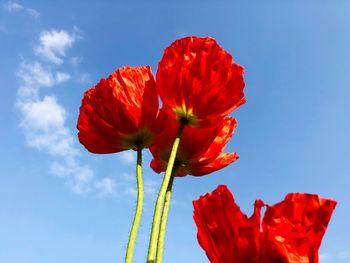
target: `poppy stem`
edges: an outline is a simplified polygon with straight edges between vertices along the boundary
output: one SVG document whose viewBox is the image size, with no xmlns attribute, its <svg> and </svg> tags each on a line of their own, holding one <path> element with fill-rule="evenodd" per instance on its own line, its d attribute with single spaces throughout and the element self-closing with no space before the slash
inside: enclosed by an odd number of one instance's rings
<svg viewBox="0 0 350 263">
<path fill-rule="evenodd" d="M 132 227 L 130 233 L 129 238 L 126 255 L 125 258 L 125 263 L 132 263 L 133 252 L 134 250 L 136 238 L 139 226 L 142 213 L 143 201 L 143 197 L 144 193 L 143 189 L 142 172 L 142 149 L 138 147 L 137 152 L 137 163 L 136 167 L 137 187 L 137 200 L 136 209 L 135 213 Z"/>
<path fill-rule="evenodd" d="M 159 232 L 162 208 L 164 203 L 164 200 L 171 176 L 178 148 L 180 142 L 180 138 L 185 127 L 186 123 L 181 122 L 180 126 L 177 132 L 172 148 L 167 166 L 163 180 L 157 199 L 154 211 L 152 226 L 151 235 L 150 239 L 147 259 L 147 263 L 154 263 L 156 254 L 157 243 Z"/>
<path fill-rule="evenodd" d="M 172 175 L 170 179 L 165 197 L 164 204 L 160 225 L 160 229 L 157 246 L 156 261 L 158 263 L 162 263 L 163 256 L 164 244 L 166 229 L 168 212 L 169 212 L 171 198 L 172 192 L 172 188 L 174 179 L 174 175 Z"/>
</svg>

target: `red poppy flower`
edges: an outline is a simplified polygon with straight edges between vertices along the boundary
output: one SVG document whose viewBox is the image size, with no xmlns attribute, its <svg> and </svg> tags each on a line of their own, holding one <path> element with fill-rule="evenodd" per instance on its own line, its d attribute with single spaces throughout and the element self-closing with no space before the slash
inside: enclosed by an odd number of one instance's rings
<svg viewBox="0 0 350 263">
<path fill-rule="evenodd" d="M 267 206 L 261 200 L 256 201 L 253 215 L 249 218 L 241 212 L 239 207 L 237 206 L 231 193 L 226 186 L 221 185 L 211 193 L 206 194 L 193 202 L 194 208 L 194 218 L 198 231 L 198 241 L 212 263 L 269 263 L 273 262 L 294 263 L 317 263 L 320 244 L 336 204 L 334 200 L 322 198 L 318 195 L 299 193 L 288 194 L 283 201 L 272 206 Z M 260 221 L 260 211 L 263 206 L 267 207 L 262 223 L 262 232 Z"/>
<path fill-rule="evenodd" d="M 208 128 L 194 128 L 190 126 L 186 127 L 182 135 L 175 162 L 174 169 L 176 169 L 175 176 L 182 176 L 189 174 L 196 176 L 204 175 L 223 168 L 239 158 L 236 153 L 225 153 L 223 150 L 233 134 L 237 123 L 236 120 L 230 117 L 226 117 L 222 122 Z M 169 117 L 162 108 L 159 114 L 158 119 L 158 130 L 157 137 L 154 144 L 149 148 L 154 158 L 151 162 L 152 169 L 158 173 L 165 171 L 171 150 L 171 146 L 176 134 L 179 125 L 177 121 Z"/>
<path fill-rule="evenodd" d="M 86 91 L 83 98 L 77 125 L 79 131 L 78 136 L 80 141 L 90 152 L 97 153 L 112 153 L 139 147 L 148 147 L 154 138 L 154 134 L 153 129 L 158 111 L 158 96 L 156 90 L 154 78 L 149 66 L 143 66 L 139 67 L 124 67 L 119 69 L 114 72 L 106 79 L 101 79 L 97 85 Z"/>
<path fill-rule="evenodd" d="M 219 46 L 213 38 L 207 37 L 200 38 L 192 36 L 177 40 L 165 49 L 163 57 L 159 63 L 156 77 L 157 89 L 162 100 L 163 106 L 168 113 L 180 120 L 186 120 L 191 126 L 205 126 L 225 116 L 245 102 L 243 90 L 244 86 L 243 73 L 243 67 L 233 62 L 232 56 Z"/>
</svg>

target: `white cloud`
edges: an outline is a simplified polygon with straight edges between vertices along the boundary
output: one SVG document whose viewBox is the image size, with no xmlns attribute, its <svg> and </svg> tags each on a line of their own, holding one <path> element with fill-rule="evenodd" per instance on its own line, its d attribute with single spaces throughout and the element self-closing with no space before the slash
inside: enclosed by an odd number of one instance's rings
<svg viewBox="0 0 350 263">
<path fill-rule="evenodd" d="M 65 165 L 59 162 L 55 161 L 51 164 L 49 171 L 52 174 L 59 177 L 66 177 L 70 175 L 73 171 L 73 170 L 69 165 Z"/>
<path fill-rule="evenodd" d="M 44 68 L 41 63 L 36 61 L 28 63 L 23 62 L 20 66 L 17 76 L 23 81 L 18 91 L 17 106 L 22 115 L 20 126 L 24 129 L 27 143 L 31 147 L 41 150 L 44 150 L 55 156 L 71 156 L 76 155 L 77 151 L 73 145 L 73 138 L 70 133 L 69 129 L 65 127 L 66 115 L 65 109 L 59 104 L 54 96 L 45 96 L 42 100 L 39 95 L 39 90 L 45 87 L 50 87 L 68 80 L 70 75 L 60 72 L 53 74 L 49 68 Z"/>
<path fill-rule="evenodd" d="M 23 81 L 18 91 L 17 106 L 22 114 L 20 125 L 25 130 L 26 140 L 28 145 L 34 148 L 47 151 L 52 155 L 61 156 L 71 156 L 76 155 L 77 151 L 73 145 L 74 140 L 70 133 L 69 129 L 65 127 L 66 115 L 65 109 L 59 104 L 54 96 L 45 96 L 42 100 L 39 95 L 39 90 L 45 87 L 49 87 L 63 82 L 69 79 L 69 75 L 61 72 L 57 72 L 55 77 L 51 70 L 42 66 L 39 62 L 34 61 L 30 63 L 22 63 L 17 74 L 18 77 Z"/>
<path fill-rule="evenodd" d="M 32 8 L 26 8 L 26 12 L 31 16 L 36 19 L 38 19 L 40 17 L 40 13 L 36 10 Z"/>
<path fill-rule="evenodd" d="M 22 62 L 20 66 L 19 70 L 16 75 L 22 80 L 22 84 L 18 90 L 18 96 L 21 101 L 34 101 L 39 99 L 39 89 L 53 86 L 67 81 L 71 78 L 70 74 L 58 71 L 53 73 L 49 67 L 44 68 L 41 63 L 36 61 L 31 62 Z"/>
<path fill-rule="evenodd" d="M 45 31 L 41 32 L 40 37 L 40 41 L 39 45 L 35 49 L 35 51 L 47 60 L 55 64 L 61 64 L 65 61 L 63 59 L 66 55 L 66 51 L 68 48 L 72 47 L 76 40 L 76 36 L 75 31 L 71 34 L 64 30 L 58 31 L 54 29 L 50 31 Z"/>
<path fill-rule="evenodd" d="M 52 70 L 48 67 L 45 68 L 42 64 L 37 61 L 33 61 L 31 62 L 22 62 L 18 71 L 17 76 L 22 80 L 22 84 L 18 90 L 18 96 L 21 101 L 28 101 L 38 100 L 39 89 L 53 86 L 64 82 L 70 80 L 71 76 L 67 73 L 62 72 L 58 71 L 53 74 Z"/>
<path fill-rule="evenodd" d="M 66 113 L 64 108 L 58 104 L 55 98 L 51 96 L 44 96 L 43 100 L 30 102 L 31 103 L 23 103 L 21 108 L 24 115 L 21 125 L 30 130 L 35 131 L 52 132 L 55 130 L 59 130 L 63 128 L 66 117 Z"/>
<path fill-rule="evenodd" d="M 41 150 L 45 150 L 52 155 L 57 156 L 67 156 L 71 157 L 77 154 L 77 150 L 74 146 L 74 141 L 69 131 L 65 126 L 66 113 L 64 108 L 58 104 L 55 98 L 51 96 L 45 96 L 42 100 L 25 102 L 18 104 L 22 114 L 22 119 L 19 125 L 24 128 L 27 144 L 31 147 Z"/>
<path fill-rule="evenodd" d="M 54 157 L 60 157 L 63 163 L 54 162 L 50 168 L 50 172 L 58 176 L 68 177 L 68 184 L 74 193 L 80 194 L 84 194 L 90 191 L 90 185 L 94 175 L 92 170 L 88 166 L 83 165 L 75 160 L 79 153 L 74 144 L 74 139 L 66 125 L 66 111 L 57 101 L 55 97 L 51 96 L 46 96 L 42 99 L 34 98 L 30 97 L 25 99 L 19 97 L 17 105 L 22 115 L 20 126 L 24 129 L 27 145 L 31 147 L 48 153 Z"/>
<path fill-rule="evenodd" d="M 19 70 L 16 75 L 22 80 L 22 84 L 19 89 L 18 94 L 21 99 L 32 100 L 38 98 L 38 90 L 43 87 L 50 87 L 55 84 L 55 80 L 52 73 L 49 69 L 45 69 L 39 62 L 35 61 L 30 63 L 22 62 L 20 66 Z"/>
<path fill-rule="evenodd" d="M 52 156 L 53 160 L 49 170 L 50 173 L 56 176 L 64 178 L 67 186 L 75 193 L 81 195 L 85 195 L 89 193 L 94 193 L 101 197 L 108 195 L 114 195 L 116 186 L 115 181 L 111 178 L 96 179 L 93 171 L 91 167 L 79 161 L 80 152 L 76 146 L 77 140 L 72 134 L 67 124 L 67 113 L 65 108 L 58 101 L 54 94 L 44 96 L 41 91 L 46 88 L 46 90 L 52 91 L 52 88 L 71 79 L 71 73 L 57 70 L 57 64 L 61 64 L 68 48 L 73 46 L 75 42 L 78 29 L 74 28 L 73 33 L 70 34 L 63 30 L 59 30 L 43 31 L 40 36 L 40 42 L 35 51 L 54 64 L 46 65 L 37 61 L 25 61 L 20 64 L 17 76 L 22 82 L 18 90 L 16 105 L 21 115 L 20 126 L 24 131 L 26 142 L 28 146 L 39 150 Z M 30 11 L 33 16 L 38 16 L 34 9 Z M 125 157 L 126 160 L 131 157 Z"/>
<path fill-rule="evenodd" d="M 88 166 L 77 162 L 74 158 L 72 159 L 67 158 L 63 162 L 59 162 L 55 161 L 52 163 L 49 171 L 52 174 L 59 177 L 63 177 L 67 178 L 67 184 L 74 193 L 84 195 L 92 191 L 92 185 L 94 181 L 94 173 L 92 169 Z"/>
<path fill-rule="evenodd" d="M 18 3 L 13 1 L 8 1 L 8 2 L 4 4 L 4 8 L 8 11 L 11 12 L 15 11 L 19 11 L 23 9 L 24 9 L 24 7 Z"/>
<path fill-rule="evenodd" d="M 19 94 L 23 97 L 31 98 L 29 99 L 37 98 L 37 93 L 40 88 L 46 87 L 50 87 L 68 81 L 71 77 L 69 73 L 58 71 L 57 70 L 54 74 L 49 67 L 44 68 L 42 64 L 37 61 L 31 62 L 22 62 L 20 66 L 19 70 L 16 75 L 21 79 L 23 83 L 19 90 Z M 32 95 L 36 95 L 33 98 Z"/>
<path fill-rule="evenodd" d="M 77 67 L 76 66 L 80 65 L 80 64 L 82 61 L 83 60 L 82 57 L 72 57 L 71 59 L 70 57 L 70 62 L 73 66 Z"/>
<path fill-rule="evenodd" d="M 30 7 L 27 8 L 17 2 L 13 1 L 8 1 L 8 2 L 4 4 L 4 8 L 9 12 L 15 12 L 24 11 L 29 15 L 34 18 L 37 19 L 40 17 L 40 13 L 36 10 Z"/>
<path fill-rule="evenodd" d="M 72 191 L 76 193 L 77 194 L 85 194 L 91 191 L 91 186 L 92 180 L 94 176 L 94 173 L 91 168 L 85 165 L 78 165 L 74 171 L 70 184 Z"/>
<path fill-rule="evenodd" d="M 70 74 L 58 71 L 53 73 L 52 69 L 42 66 L 42 64 L 34 60 L 34 62 L 22 63 L 17 74 L 22 83 L 18 91 L 17 101 L 16 105 L 21 114 L 21 118 L 20 125 L 23 129 L 28 146 L 40 150 L 49 154 L 56 158 L 60 158 L 60 161 L 54 161 L 50 169 L 51 173 L 62 177 L 66 177 L 67 183 L 73 192 L 83 195 L 91 191 L 94 179 L 94 174 L 92 168 L 77 161 L 79 151 L 75 145 L 75 140 L 66 124 L 66 111 L 64 107 L 58 103 L 57 99 L 52 95 L 40 96 L 41 90 L 46 87 L 51 87 L 61 83 L 70 79 Z"/>
<path fill-rule="evenodd" d="M 108 195 L 112 195 L 115 193 L 116 183 L 114 179 L 107 177 L 97 181 L 96 181 L 94 185 L 97 190 L 98 190 L 100 198 L 101 197 Z"/>
<path fill-rule="evenodd" d="M 61 83 L 66 81 L 70 79 L 71 78 L 70 74 L 62 72 L 57 71 L 56 74 L 55 79 L 57 83 Z"/>
<path fill-rule="evenodd" d="M 133 151 L 124 151 L 120 153 L 119 152 L 118 156 L 121 161 L 125 164 L 127 165 L 130 164 L 135 164 L 136 166 L 136 161 L 135 152 Z"/>
</svg>

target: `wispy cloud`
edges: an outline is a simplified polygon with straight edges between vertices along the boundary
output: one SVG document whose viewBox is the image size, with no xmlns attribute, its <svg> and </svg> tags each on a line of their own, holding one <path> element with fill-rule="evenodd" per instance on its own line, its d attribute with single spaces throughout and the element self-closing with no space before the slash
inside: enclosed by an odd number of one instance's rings
<svg viewBox="0 0 350 263">
<path fill-rule="evenodd" d="M 82 58 L 80 57 L 73 57 L 71 58 L 70 59 L 70 63 L 74 66 L 76 67 L 79 66 L 82 61 Z"/>
<path fill-rule="evenodd" d="M 28 146 L 45 152 L 56 158 L 60 158 L 60 163 L 55 161 L 50 170 L 53 174 L 67 178 L 67 183 L 74 192 L 80 194 L 84 194 L 90 191 L 90 182 L 93 177 L 93 171 L 88 167 L 81 164 L 76 160 L 79 152 L 75 145 L 74 138 L 66 124 L 66 111 L 64 107 L 60 105 L 54 95 L 41 96 L 40 91 L 44 88 L 52 87 L 68 80 L 67 76 L 59 72 L 53 72 L 48 67 L 44 67 L 41 63 L 35 61 L 33 62 L 23 62 L 20 66 L 17 76 L 21 79 L 22 85 L 19 87 L 16 105 L 22 115 L 20 125 L 23 129 L 26 140 Z"/>
<path fill-rule="evenodd" d="M 24 9 L 24 7 L 18 3 L 13 1 L 8 1 L 8 2 L 4 4 L 4 8 L 8 11 L 10 12 L 14 12 L 19 11 Z"/>
<path fill-rule="evenodd" d="M 118 154 L 118 156 L 122 163 L 126 164 L 127 165 L 131 164 L 135 164 L 136 162 L 135 152 L 130 150 L 129 151 L 125 151 Z"/>
<path fill-rule="evenodd" d="M 98 190 L 100 198 L 101 197 L 103 197 L 107 195 L 114 195 L 116 190 L 116 183 L 114 179 L 107 177 L 100 180 L 96 181 L 94 185 L 97 190 Z"/>
<path fill-rule="evenodd" d="M 35 49 L 36 53 L 40 55 L 47 60 L 55 64 L 62 64 L 64 60 L 63 59 L 66 55 L 66 51 L 73 46 L 76 41 L 77 37 L 77 31 L 75 28 L 72 33 L 70 33 L 64 30 L 54 30 L 41 32 L 39 45 Z"/>
<path fill-rule="evenodd" d="M 61 83 L 67 81 L 71 78 L 70 74 L 63 72 L 57 71 L 56 74 L 55 79 L 57 83 Z"/>
<path fill-rule="evenodd" d="M 77 154 L 77 151 L 74 146 L 74 142 L 68 128 L 65 127 L 66 113 L 65 109 L 57 103 L 55 97 L 51 96 L 45 96 L 42 100 L 19 102 L 19 108 L 22 114 L 22 119 L 19 125 L 24 128 L 27 144 L 30 146 L 37 149 L 46 151 L 52 155 L 57 156 L 73 156 Z"/>
<path fill-rule="evenodd" d="M 50 70 L 46 69 L 37 61 L 26 63 L 28 62 L 22 62 L 16 75 L 22 80 L 22 84 L 19 89 L 18 94 L 21 100 L 23 99 L 36 100 L 38 99 L 38 93 L 40 88 L 54 86 L 55 82 L 54 76 Z"/>
<path fill-rule="evenodd" d="M 31 16 L 36 19 L 38 19 L 40 17 L 40 13 L 36 10 L 32 8 L 26 8 L 26 12 Z"/>
<path fill-rule="evenodd" d="M 40 17 L 40 13 L 36 10 L 30 7 L 25 7 L 17 2 L 13 1 L 9 1 L 5 3 L 3 7 L 5 7 L 3 8 L 9 12 L 18 12 L 23 11 L 32 17 L 36 19 L 37 19 Z"/>
<path fill-rule="evenodd" d="M 16 76 L 21 80 L 21 84 L 18 89 L 16 105 L 21 114 L 20 127 L 23 129 L 27 145 L 32 148 L 42 151 L 52 156 L 53 161 L 49 170 L 51 174 L 64 178 L 67 185 L 75 194 L 84 195 L 93 192 L 102 197 L 113 194 L 115 190 L 115 181 L 108 177 L 96 179 L 92 168 L 80 161 L 80 152 L 76 144 L 76 140 L 67 125 L 67 110 L 61 105 L 53 92 L 54 87 L 70 80 L 71 74 L 58 69 L 58 64 L 62 63 L 68 49 L 72 47 L 76 39 L 75 33 L 78 29 L 74 29 L 72 35 L 64 30 L 52 30 L 40 32 L 39 43 L 33 52 L 41 54 L 49 64 L 38 61 L 23 61 L 20 65 Z M 45 88 L 46 94 L 52 92 L 46 96 L 42 94 Z"/>
<path fill-rule="evenodd" d="M 67 157 L 62 160 L 53 162 L 50 168 L 50 173 L 56 176 L 66 178 L 66 183 L 73 192 L 80 195 L 85 195 L 89 193 L 93 190 L 94 178 L 94 173 L 92 169 L 87 165 L 82 164 L 78 162 L 75 158 L 67 158 Z"/>
</svg>

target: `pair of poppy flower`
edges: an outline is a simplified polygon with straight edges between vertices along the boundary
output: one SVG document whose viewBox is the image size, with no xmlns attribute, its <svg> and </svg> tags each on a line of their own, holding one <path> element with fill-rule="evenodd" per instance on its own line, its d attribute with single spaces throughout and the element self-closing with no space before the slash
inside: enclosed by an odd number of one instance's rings
<svg viewBox="0 0 350 263">
<path fill-rule="evenodd" d="M 318 195 L 299 193 L 289 193 L 283 201 L 272 206 L 266 205 L 262 200 L 256 200 L 253 215 L 248 218 L 237 205 L 232 194 L 225 185 L 220 185 L 216 190 L 201 197 L 193 202 L 194 208 L 194 217 L 198 230 L 198 240 L 201 246 L 205 251 L 211 263 L 318 263 L 318 250 L 337 201 L 322 198 Z M 261 222 L 261 207 L 266 207 L 265 214 Z"/>
<path fill-rule="evenodd" d="M 214 39 L 209 37 L 201 38 L 192 36 L 177 40 L 165 50 L 163 57 L 159 63 L 155 81 L 149 66 L 133 67 L 124 67 L 115 71 L 106 79 L 101 79 L 97 85 L 85 92 L 81 107 L 77 125 L 79 132 L 78 136 L 80 141 L 91 153 L 113 153 L 131 149 L 149 148 L 154 158 L 151 163 L 151 167 L 158 173 L 165 170 L 173 141 L 180 123 L 186 124 L 179 147 L 175 163 L 176 175 L 181 176 L 188 174 L 197 175 L 204 175 L 227 166 L 238 158 L 237 153 L 224 153 L 223 149 L 232 136 L 237 123 L 235 119 L 226 116 L 232 111 L 245 102 L 243 90 L 244 86 L 243 73 L 243 67 L 233 62 L 232 56 L 219 46 Z M 162 102 L 162 107 L 159 111 L 158 95 Z"/>
</svg>

